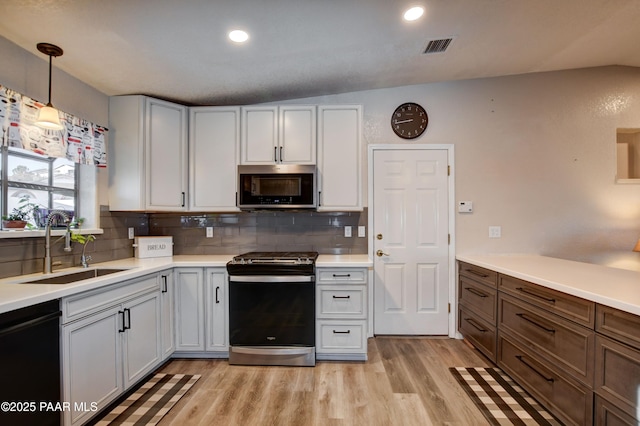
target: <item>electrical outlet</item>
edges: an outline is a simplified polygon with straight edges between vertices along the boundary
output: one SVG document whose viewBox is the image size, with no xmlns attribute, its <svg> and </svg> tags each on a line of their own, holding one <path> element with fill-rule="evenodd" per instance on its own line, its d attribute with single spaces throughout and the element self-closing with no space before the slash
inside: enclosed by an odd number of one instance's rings
<svg viewBox="0 0 640 426">
<path fill-rule="evenodd" d="M 350 226 L 345 226 L 344 229 L 344 237 L 350 238 L 351 236 L 352 238 L 352 227 Z"/>
<path fill-rule="evenodd" d="M 501 226 L 489 226 L 489 238 L 501 238 Z"/>
<path fill-rule="evenodd" d="M 134 229 L 133 227 L 129 227 L 128 230 L 128 238 L 130 239 L 134 239 L 135 236 Z"/>
<path fill-rule="evenodd" d="M 366 237 L 366 227 L 364 226 L 358 226 L 358 237 Z"/>
<path fill-rule="evenodd" d="M 212 238 L 213 236 L 213 227 L 206 227 L 206 238 Z"/>
</svg>

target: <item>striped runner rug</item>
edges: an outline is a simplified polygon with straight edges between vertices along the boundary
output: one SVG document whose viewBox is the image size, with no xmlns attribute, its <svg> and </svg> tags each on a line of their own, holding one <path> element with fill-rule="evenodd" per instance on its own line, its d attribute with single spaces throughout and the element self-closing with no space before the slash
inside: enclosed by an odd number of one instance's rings
<svg viewBox="0 0 640 426">
<path fill-rule="evenodd" d="M 95 424 L 100 426 L 111 425 L 156 425 L 162 418 L 194 384 L 202 376 L 198 375 L 172 374 L 156 374 L 145 383 L 125 400 L 113 409 Z"/>
<path fill-rule="evenodd" d="M 524 426 L 535 425 L 559 426 L 563 424 L 558 420 L 529 395 L 507 375 L 500 368 L 476 368 L 454 367 L 449 370 L 492 426 L 509 425 L 520 425 Z"/>
</svg>

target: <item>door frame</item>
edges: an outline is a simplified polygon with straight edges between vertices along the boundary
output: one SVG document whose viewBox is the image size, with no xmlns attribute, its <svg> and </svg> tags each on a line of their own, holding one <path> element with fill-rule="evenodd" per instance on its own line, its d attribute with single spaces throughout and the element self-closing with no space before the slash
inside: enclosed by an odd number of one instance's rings
<svg viewBox="0 0 640 426">
<path fill-rule="evenodd" d="M 448 279 L 449 294 L 448 299 L 450 308 L 448 322 L 448 336 L 452 338 L 459 338 L 457 331 L 456 261 L 455 256 L 455 150 L 453 144 L 370 144 L 368 148 L 368 195 L 367 199 L 369 232 L 368 241 L 368 253 L 374 263 L 374 232 L 373 228 L 374 220 L 373 202 L 374 198 L 373 177 L 373 157 L 375 151 L 426 150 L 447 150 L 449 170 L 448 183 L 448 232 L 450 236 L 450 243 L 448 247 L 449 270 Z M 373 323 L 374 313 L 374 297 L 376 281 L 375 272 L 372 272 L 369 302 L 369 325 L 370 335 L 373 334 L 374 327 Z"/>
</svg>

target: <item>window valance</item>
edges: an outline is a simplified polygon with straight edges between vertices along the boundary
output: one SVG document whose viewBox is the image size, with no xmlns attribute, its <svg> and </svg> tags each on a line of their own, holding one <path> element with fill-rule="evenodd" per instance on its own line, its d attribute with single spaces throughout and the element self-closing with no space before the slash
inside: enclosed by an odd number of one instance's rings
<svg viewBox="0 0 640 426">
<path fill-rule="evenodd" d="M 2 126 L 2 146 L 22 148 L 49 157 L 62 157 L 79 164 L 91 164 L 101 167 L 106 167 L 106 149 L 105 138 L 108 129 L 59 110 L 60 119 L 65 129 L 59 130 L 49 130 L 38 127 L 34 123 L 38 116 L 38 111 L 44 104 L 12 90 L 0 85 L 0 122 Z"/>
</svg>

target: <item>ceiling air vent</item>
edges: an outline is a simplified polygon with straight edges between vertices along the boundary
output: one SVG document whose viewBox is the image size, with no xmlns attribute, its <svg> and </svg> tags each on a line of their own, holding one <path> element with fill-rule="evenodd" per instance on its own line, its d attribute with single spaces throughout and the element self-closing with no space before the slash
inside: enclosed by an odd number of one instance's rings
<svg viewBox="0 0 640 426">
<path fill-rule="evenodd" d="M 440 39 L 428 41 L 427 45 L 423 52 L 424 54 L 428 54 L 439 53 L 445 52 L 448 47 L 453 40 L 453 38 L 443 38 L 445 39 Z"/>
</svg>

